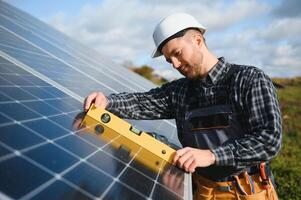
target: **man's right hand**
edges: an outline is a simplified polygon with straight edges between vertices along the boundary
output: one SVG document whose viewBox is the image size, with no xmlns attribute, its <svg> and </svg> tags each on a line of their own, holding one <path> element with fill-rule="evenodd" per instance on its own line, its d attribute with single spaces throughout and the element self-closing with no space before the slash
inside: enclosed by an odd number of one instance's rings
<svg viewBox="0 0 301 200">
<path fill-rule="evenodd" d="M 108 106 L 108 101 L 106 97 L 103 93 L 99 92 L 94 92 L 90 94 L 85 98 L 83 109 L 84 107 L 84 111 L 87 111 L 90 107 L 92 103 L 94 103 L 96 107 L 102 108 L 106 108 L 107 104 Z"/>
</svg>

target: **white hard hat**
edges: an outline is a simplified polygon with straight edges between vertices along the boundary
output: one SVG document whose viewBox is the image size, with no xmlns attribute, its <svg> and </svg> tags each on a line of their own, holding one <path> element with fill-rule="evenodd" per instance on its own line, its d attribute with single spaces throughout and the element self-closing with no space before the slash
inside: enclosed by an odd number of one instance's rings
<svg viewBox="0 0 301 200">
<path fill-rule="evenodd" d="M 188 14 L 184 13 L 177 13 L 168 16 L 162 19 L 155 28 L 153 35 L 154 42 L 156 47 L 152 54 L 153 59 L 154 58 L 162 55 L 162 54 L 159 49 L 158 49 L 163 42 L 178 32 L 188 28 L 197 28 L 201 31 L 202 35 L 206 30 L 206 28 L 202 25 L 192 16 Z"/>
</svg>

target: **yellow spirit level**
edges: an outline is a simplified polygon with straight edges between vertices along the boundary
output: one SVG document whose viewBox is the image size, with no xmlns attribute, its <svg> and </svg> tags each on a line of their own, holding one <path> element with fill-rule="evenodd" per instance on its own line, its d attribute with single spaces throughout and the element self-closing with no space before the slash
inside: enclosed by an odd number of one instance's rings
<svg viewBox="0 0 301 200">
<path fill-rule="evenodd" d="M 105 109 L 97 108 L 93 104 L 88 111 L 81 124 L 85 126 L 89 125 L 94 124 L 93 128 L 96 133 L 101 134 L 107 131 L 112 132 L 112 131 L 122 136 L 127 140 L 129 140 L 137 145 L 143 148 L 143 151 L 147 152 L 147 151 L 153 154 L 160 159 L 172 163 L 172 159 L 176 151 L 166 144 L 163 143 L 145 132 L 139 130 L 124 120 L 111 113 Z M 133 150 L 133 145 L 131 145 L 131 150 Z M 141 158 L 146 160 L 150 158 L 148 158 Z"/>
</svg>

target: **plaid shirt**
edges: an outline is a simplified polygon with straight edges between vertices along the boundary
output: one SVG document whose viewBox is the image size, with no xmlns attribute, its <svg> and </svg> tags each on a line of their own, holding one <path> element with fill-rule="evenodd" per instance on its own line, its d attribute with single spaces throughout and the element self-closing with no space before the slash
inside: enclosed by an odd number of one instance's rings
<svg viewBox="0 0 301 200">
<path fill-rule="evenodd" d="M 250 166 L 263 161 L 269 161 L 277 154 L 281 147 L 282 131 L 281 119 L 278 101 L 276 95 L 275 89 L 270 78 L 257 68 L 249 66 L 245 66 L 239 65 L 240 70 L 232 76 L 230 84 L 230 97 L 234 110 L 238 113 L 239 124 L 246 129 L 242 137 L 212 149 L 210 150 L 216 155 L 216 165 L 225 166 Z M 176 121 L 179 139 L 181 140 L 184 133 L 183 128 L 185 112 L 184 108 L 187 106 L 187 95 L 191 81 L 185 77 L 165 84 L 162 86 L 143 93 L 128 93 L 112 94 L 108 97 L 109 103 L 107 107 L 108 110 L 123 118 L 136 119 L 175 119 Z M 219 61 L 204 79 L 193 81 L 194 87 L 198 87 L 199 92 L 195 95 L 199 100 L 200 107 L 207 107 L 213 104 L 218 104 L 218 98 L 210 98 L 211 94 L 206 93 L 208 87 L 221 84 L 232 64 L 226 62 L 223 58 L 219 58 Z"/>
</svg>

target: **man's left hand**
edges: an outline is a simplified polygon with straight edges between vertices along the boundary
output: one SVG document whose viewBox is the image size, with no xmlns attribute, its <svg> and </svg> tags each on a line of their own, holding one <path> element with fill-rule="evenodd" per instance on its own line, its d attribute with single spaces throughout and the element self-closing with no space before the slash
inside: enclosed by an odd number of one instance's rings
<svg viewBox="0 0 301 200">
<path fill-rule="evenodd" d="M 207 167 L 215 163 L 215 155 L 209 150 L 205 150 L 188 147 L 185 147 L 185 148 L 178 150 L 175 155 L 173 159 L 173 164 L 178 166 L 179 168 L 183 169 L 187 172 L 193 173 L 195 171 L 196 167 Z"/>
</svg>

